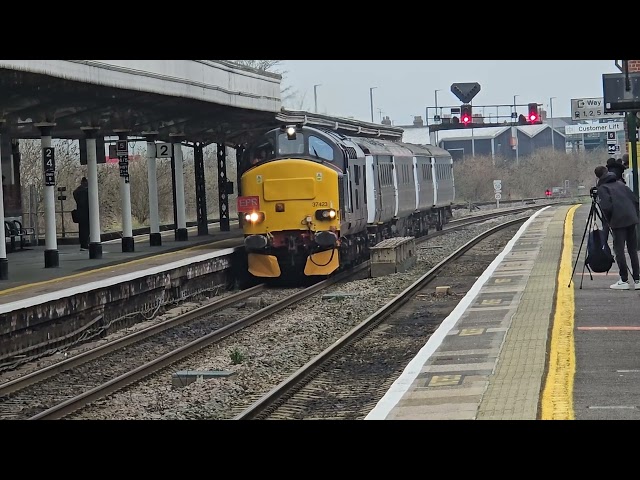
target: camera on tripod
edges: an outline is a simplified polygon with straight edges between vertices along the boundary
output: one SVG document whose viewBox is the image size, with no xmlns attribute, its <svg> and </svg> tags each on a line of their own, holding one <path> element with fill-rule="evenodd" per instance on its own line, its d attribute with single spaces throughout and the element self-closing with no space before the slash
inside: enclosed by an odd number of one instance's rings
<svg viewBox="0 0 640 480">
<path fill-rule="evenodd" d="M 590 190 L 590 194 L 593 199 L 596 199 L 598 194 L 598 190 L 597 187 L 592 187 Z"/>
</svg>

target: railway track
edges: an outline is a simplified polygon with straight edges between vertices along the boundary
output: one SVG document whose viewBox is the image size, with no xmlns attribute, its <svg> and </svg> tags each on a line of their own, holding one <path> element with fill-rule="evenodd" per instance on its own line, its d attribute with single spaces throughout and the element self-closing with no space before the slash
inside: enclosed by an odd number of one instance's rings
<svg viewBox="0 0 640 480">
<path fill-rule="evenodd" d="M 284 309 L 293 304 L 368 268 L 368 262 L 360 265 L 357 269 L 343 273 L 298 292 L 236 321 L 221 320 L 216 324 L 206 319 L 214 313 L 264 291 L 265 285 L 259 285 L 206 305 L 175 318 L 45 368 L 25 376 L 0 385 L 0 418 L 56 419 L 62 418 L 95 401 L 149 376 L 190 355 Z M 529 206 L 460 219 L 449 223 L 444 229 L 417 240 L 421 243 L 434 237 L 487 219 L 533 209 L 537 206 Z"/>
<path fill-rule="evenodd" d="M 335 276 L 299 291 L 237 320 L 228 316 L 212 322 L 210 317 L 215 312 L 223 311 L 231 305 L 255 295 L 265 289 L 264 285 L 259 285 L 196 309 L 162 323 L 140 331 L 14 380 L 0 385 L 0 419 L 59 419 L 100 398 L 104 397 L 152 374 L 236 332 L 264 319 L 317 292 L 360 272 L 368 267 L 368 263 L 363 263 L 352 270 Z"/>
<path fill-rule="evenodd" d="M 382 397 L 393 381 L 447 315 L 447 310 L 452 310 L 459 299 L 450 300 L 439 316 L 432 313 L 439 305 L 420 308 L 420 296 L 432 296 L 423 289 L 444 271 L 448 271 L 450 276 L 454 264 L 462 261 L 464 265 L 457 265 L 458 274 L 467 276 L 469 287 L 514 234 L 504 234 L 502 240 L 486 248 L 489 252 L 477 251 L 481 243 L 491 243 L 490 239 L 503 232 L 518 226 L 527 219 L 522 218 L 503 223 L 475 237 L 432 268 L 397 296 L 339 339 L 262 397 L 233 418 L 237 420 L 265 419 L 362 419 L 375 405 L 378 399 Z M 470 255 L 471 250 L 476 250 L 475 255 Z"/>
</svg>

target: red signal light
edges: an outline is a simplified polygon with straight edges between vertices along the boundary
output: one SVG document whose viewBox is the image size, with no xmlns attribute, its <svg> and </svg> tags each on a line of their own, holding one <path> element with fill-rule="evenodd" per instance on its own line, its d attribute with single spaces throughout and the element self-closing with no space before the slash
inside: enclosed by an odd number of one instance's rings
<svg viewBox="0 0 640 480">
<path fill-rule="evenodd" d="M 551 190 L 549 189 L 548 188 L 545 192 L 545 195 L 548 197 L 550 197 L 552 194 Z"/>
<path fill-rule="evenodd" d="M 540 121 L 538 111 L 538 107 L 537 103 L 532 103 L 528 104 L 528 112 L 527 119 L 529 123 L 536 123 Z"/>
<path fill-rule="evenodd" d="M 471 123 L 472 123 L 472 108 L 470 104 L 463 104 L 461 107 L 461 122 L 466 126 Z"/>
</svg>

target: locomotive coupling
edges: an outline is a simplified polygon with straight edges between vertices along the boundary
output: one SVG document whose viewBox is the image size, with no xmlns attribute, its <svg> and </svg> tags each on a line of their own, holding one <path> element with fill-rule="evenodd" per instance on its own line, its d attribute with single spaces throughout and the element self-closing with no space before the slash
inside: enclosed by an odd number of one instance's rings
<svg viewBox="0 0 640 480">
<path fill-rule="evenodd" d="M 329 231 L 320 231 L 315 233 L 315 242 L 320 246 L 324 247 L 328 247 L 335 246 L 337 242 L 337 236 L 333 232 Z"/>
<path fill-rule="evenodd" d="M 265 248 L 268 245 L 267 236 L 254 234 L 249 236 L 245 237 L 244 241 L 245 247 L 249 250 L 257 250 Z"/>
</svg>

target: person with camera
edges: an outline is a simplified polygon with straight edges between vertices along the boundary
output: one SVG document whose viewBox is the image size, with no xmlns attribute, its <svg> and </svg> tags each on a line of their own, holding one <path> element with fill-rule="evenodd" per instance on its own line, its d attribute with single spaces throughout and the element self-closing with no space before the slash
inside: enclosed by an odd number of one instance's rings
<svg viewBox="0 0 640 480">
<path fill-rule="evenodd" d="M 631 287 L 640 289 L 640 267 L 637 250 L 637 242 L 636 227 L 640 220 L 638 216 L 638 199 L 627 185 L 618 179 L 616 174 L 607 170 L 606 166 L 598 166 L 594 172 L 599 179 L 597 183 L 595 192 L 603 218 L 611 229 L 613 237 L 613 248 L 620 275 L 620 279 L 609 287 L 613 289 L 627 290 Z M 625 246 L 630 258 L 632 278 L 634 282 L 629 282 L 629 273 L 625 256 Z"/>
</svg>

